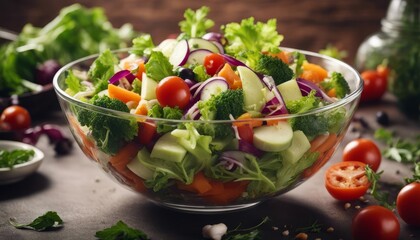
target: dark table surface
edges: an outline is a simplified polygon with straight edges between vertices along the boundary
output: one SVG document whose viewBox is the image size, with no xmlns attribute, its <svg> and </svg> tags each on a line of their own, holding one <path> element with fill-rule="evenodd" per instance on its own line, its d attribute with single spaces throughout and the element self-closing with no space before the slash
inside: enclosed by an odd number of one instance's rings
<svg viewBox="0 0 420 240">
<path fill-rule="evenodd" d="M 354 215 L 362 208 L 376 202 L 368 196 L 369 202 L 353 201 L 348 209 L 344 208 L 345 203 L 333 199 L 324 188 L 324 174 L 327 167 L 340 159 L 343 146 L 351 140 L 359 137 L 359 133 L 352 132 L 350 129 L 357 124 L 352 124 L 344 140 L 331 160 L 317 174 L 294 190 L 246 210 L 231 213 L 210 215 L 183 213 L 163 208 L 148 201 L 143 197 L 122 187 L 106 176 L 104 172 L 85 157 L 77 145 L 70 154 L 65 156 L 56 156 L 47 139 L 41 139 L 37 145 L 45 154 L 44 162 L 35 174 L 15 184 L 0 186 L 0 239 L 94 239 L 95 232 L 111 226 L 120 220 L 132 227 L 142 230 L 152 239 L 170 240 L 175 239 L 202 239 L 201 230 L 204 225 L 223 222 L 231 229 L 237 226 L 248 227 L 258 224 L 267 215 L 271 220 L 261 227 L 264 239 L 293 239 L 300 228 L 309 226 L 315 222 L 322 227 L 319 233 L 308 232 L 309 239 L 350 239 L 351 221 Z M 360 106 L 355 116 L 364 118 L 373 130 L 379 127 L 375 119 L 376 112 L 380 110 L 387 111 L 392 123 L 388 128 L 396 131 L 399 136 L 408 138 L 420 133 L 419 123 L 405 118 L 396 108 L 394 100 L 388 96 L 382 102 Z M 40 232 L 16 229 L 9 224 L 8 219 L 13 216 L 20 222 L 28 223 L 49 210 L 58 212 L 64 222 L 64 227 L 54 231 Z M 380 169 L 384 170 L 380 184 L 395 195 L 403 182 L 403 177 L 411 175 L 409 167 L 398 163 L 383 159 Z M 71 135 L 64 117 L 59 110 L 38 121 L 58 124 L 66 134 Z M 420 239 L 420 229 L 410 228 L 400 219 L 401 227 L 400 239 Z M 368 131 L 363 134 L 364 137 L 373 138 L 373 131 Z M 289 230 L 289 237 L 283 236 L 283 230 Z"/>
</svg>

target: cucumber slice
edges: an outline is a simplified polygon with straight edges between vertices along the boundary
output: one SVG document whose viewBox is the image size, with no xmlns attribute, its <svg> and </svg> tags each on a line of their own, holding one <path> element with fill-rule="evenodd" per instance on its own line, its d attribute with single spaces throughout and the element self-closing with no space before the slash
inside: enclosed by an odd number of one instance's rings
<svg viewBox="0 0 420 240">
<path fill-rule="evenodd" d="M 177 162 L 181 162 L 184 158 L 187 152 L 187 150 L 179 144 L 177 142 L 178 138 L 172 135 L 171 132 L 169 132 L 159 138 L 155 144 L 151 152 L 150 157 L 153 158 L 158 158 L 164 160 L 172 161 Z"/>
<path fill-rule="evenodd" d="M 263 151 L 270 152 L 278 152 L 282 151 L 286 149 L 291 145 L 293 137 L 293 131 L 290 125 L 286 122 L 280 122 L 276 125 L 265 125 L 255 128 L 254 129 L 253 142 L 255 147 Z"/>
<path fill-rule="evenodd" d="M 219 49 L 215 44 L 210 41 L 200 38 L 192 38 L 188 40 L 189 47 L 191 50 L 200 49 L 206 49 L 212 52 L 216 53 L 220 53 L 219 50 Z"/>
<path fill-rule="evenodd" d="M 149 179 L 153 178 L 153 171 L 145 166 L 141 161 L 151 162 L 150 161 L 150 153 L 144 148 L 143 148 L 138 152 L 137 157 L 132 160 L 127 164 L 127 168 L 135 174 L 142 178 L 143 179 Z"/>
<path fill-rule="evenodd" d="M 148 77 L 147 76 L 144 72 L 142 75 L 142 79 L 141 94 L 142 99 L 149 100 L 156 99 L 156 90 L 158 83 L 154 80 Z"/>
<path fill-rule="evenodd" d="M 277 86 L 278 91 L 279 90 L 282 97 L 285 102 L 293 100 L 297 100 L 301 98 L 302 98 L 302 94 L 296 80 L 294 79 L 287 81 Z"/>
<path fill-rule="evenodd" d="M 300 159 L 301 159 L 305 152 L 309 150 L 311 146 L 310 142 L 306 136 L 302 131 L 298 130 L 293 132 L 293 139 L 291 144 L 290 147 L 283 151 L 281 154 L 282 155 L 284 160 L 290 162 L 288 163 L 294 164 Z"/>
<path fill-rule="evenodd" d="M 237 69 L 239 73 L 242 82 L 242 86 L 244 95 L 244 103 L 246 111 L 255 111 L 260 112 L 266 102 L 266 93 L 270 91 L 266 88 L 263 84 L 260 79 L 252 70 L 247 67 L 242 66 L 238 66 Z"/>
</svg>

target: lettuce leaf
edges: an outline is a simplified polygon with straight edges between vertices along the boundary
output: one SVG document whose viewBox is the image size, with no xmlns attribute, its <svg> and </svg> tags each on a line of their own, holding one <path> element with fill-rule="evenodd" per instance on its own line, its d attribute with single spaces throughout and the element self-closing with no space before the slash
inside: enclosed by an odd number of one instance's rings
<svg viewBox="0 0 420 240">
<path fill-rule="evenodd" d="M 185 39 L 197 37 L 201 37 L 206 33 L 208 29 L 214 26 L 214 21 L 207 18 L 207 15 L 210 10 L 208 7 L 204 6 L 194 11 L 192 9 L 188 9 L 184 12 L 184 16 L 185 20 L 184 20 L 179 23 L 180 29 L 182 33 L 180 37 L 178 38 Z"/>
<path fill-rule="evenodd" d="M 275 53 L 279 52 L 279 45 L 283 39 L 283 35 L 280 35 L 277 31 L 277 23 L 276 19 L 271 19 L 266 22 L 268 23 L 259 22 L 255 22 L 253 17 L 242 20 L 240 24 L 238 23 L 230 23 L 222 26 L 222 31 L 223 31 L 228 43 L 225 48 L 227 53 L 234 56 L 238 55 L 241 51 L 269 52 Z"/>
</svg>

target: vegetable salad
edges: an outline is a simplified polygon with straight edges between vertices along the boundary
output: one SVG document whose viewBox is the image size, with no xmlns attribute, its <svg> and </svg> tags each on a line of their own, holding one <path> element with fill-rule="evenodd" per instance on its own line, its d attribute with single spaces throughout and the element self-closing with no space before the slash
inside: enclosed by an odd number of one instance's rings
<svg viewBox="0 0 420 240">
<path fill-rule="evenodd" d="M 69 118 L 84 151 L 88 156 L 106 166 L 122 181 L 138 191 L 170 201 L 189 203 L 196 201 L 219 205 L 247 202 L 273 195 L 287 188 L 303 174 L 310 176 L 316 169 L 310 167 L 317 163 L 322 166 L 324 158 L 328 159 L 334 150 L 348 116 L 344 107 L 325 111 L 320 114 L 304 115 L 287 119 L 286 115 L 304 113 L 336 101 L 350 93 L 349 86 L 341 73 L 328 71 L 321 66 L 307 61 L 303 53 L 279 48 L 283 36 L 278 33 L 275 18 L 263 23 L 251 17 L 240 22 L 223 25 L 220 32 L 209 32 L 215 23 L 207 17 L 209 8 L 203 7 L 195 11 L 187 9 L 180 24 L 181 32 L 177 38 L 165 40 L 156 45 L 150 35 L 144 34 L 133 40 L 133 46 L 126 57 L 119 59 L 117 53 L 107 50 L 102 52 L 86 72 L 74 69 L 67 72 L 65 81 L 67 94 L 78 100 L 104 108 L 130 113 L 132 117 L 126 118 L 108 115 L 76 106 L 71 108 L 75 118 Z M 139 116 L 148 116 L 142 120 Z"/>
</svg>

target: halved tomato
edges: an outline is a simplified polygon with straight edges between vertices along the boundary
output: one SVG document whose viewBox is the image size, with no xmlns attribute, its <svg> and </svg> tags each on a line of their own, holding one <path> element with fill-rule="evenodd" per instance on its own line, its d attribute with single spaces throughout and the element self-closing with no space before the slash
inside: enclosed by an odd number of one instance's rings
<svg viewBox="0 0 420 240">
<path fill-rule="evenodd" d="M 366 164 L 356 161 L 347 161 L 345 162 L 340 162 L 333 165 L 328 168 L 325 175 L 325 186 L 328 192 L 335 198 L 339 200 L 346 201 L 357 199 L 362 196 L 366 193 L 370 185 L 370 183 L 366 175 L 365 170 Z"/>
</svg>

